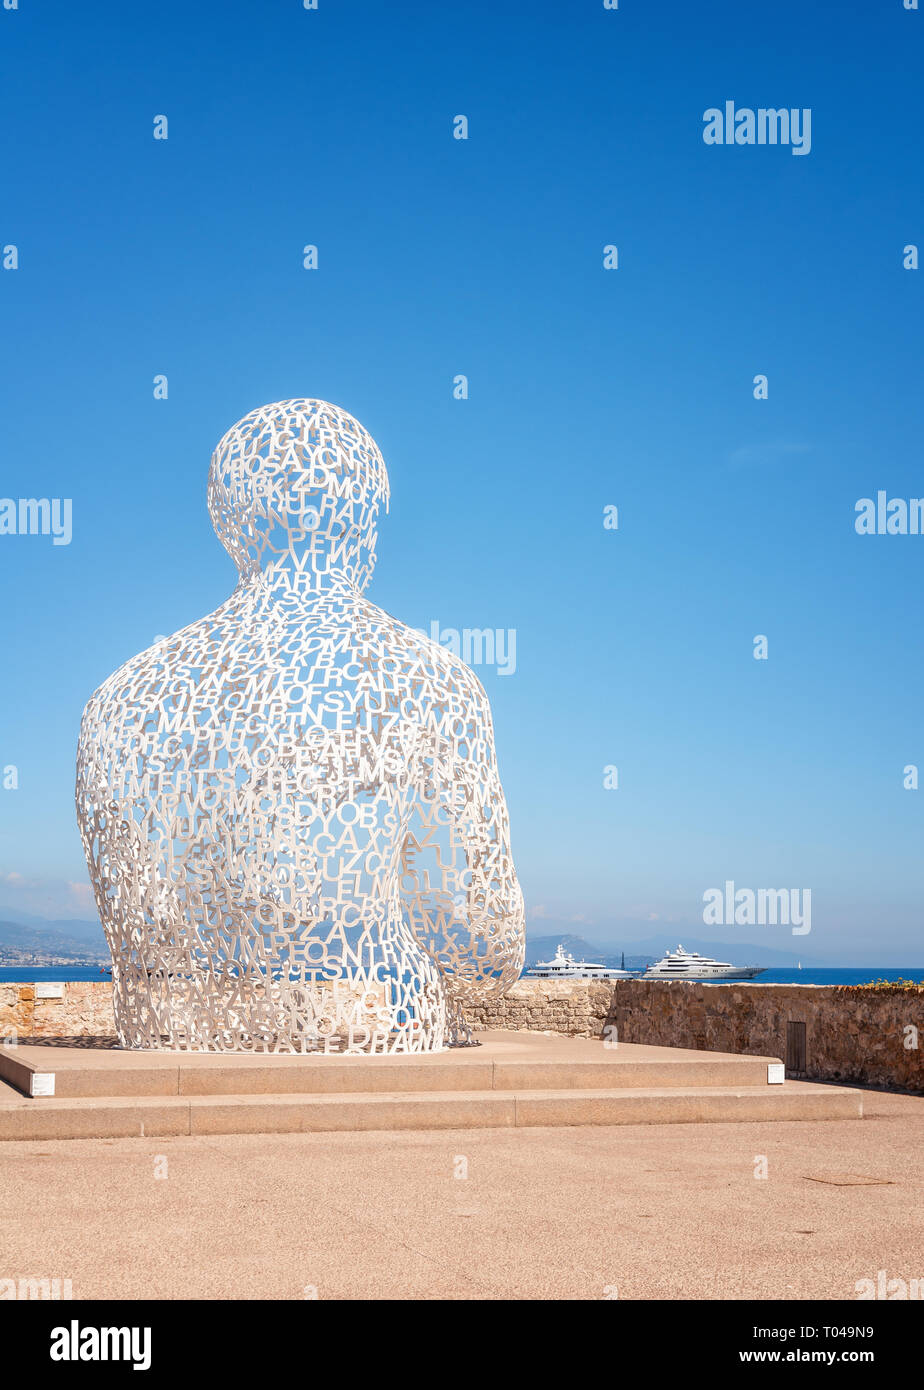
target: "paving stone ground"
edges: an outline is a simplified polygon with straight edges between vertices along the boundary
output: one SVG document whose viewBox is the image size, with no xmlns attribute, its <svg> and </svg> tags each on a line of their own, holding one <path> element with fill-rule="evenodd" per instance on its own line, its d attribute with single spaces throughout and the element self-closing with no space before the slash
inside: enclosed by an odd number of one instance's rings
<svg viewBox="0 0 924 1390">
<path fill-rule="evenodd" d="M 300 1299 L 315 1288 L 319 1299 L 600 1299 L 618 1294 L 619 1299 L 857 1298 L 856 1283 L 885 1270 L 890 1279 L 924 1279 L 924 1099 L 867 1091 L 863 1120 L 425 1132 L 262 1135 L 0 1143 L 0 1279 L 32 1275 L 72 1280 L 74 1298 Z"/>
</svg>

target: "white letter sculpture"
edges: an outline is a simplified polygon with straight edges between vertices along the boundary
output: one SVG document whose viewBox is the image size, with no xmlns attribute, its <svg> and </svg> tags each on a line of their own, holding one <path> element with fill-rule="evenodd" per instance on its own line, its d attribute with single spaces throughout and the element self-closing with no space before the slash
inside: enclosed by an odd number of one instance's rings
<svg viewBox="0 0 924 1390">
<path fill-rule="evenodd" d="M 127 662 L 96 691 L 84 710 L 77 764 L 77 819 L 112 959 L 116 1024 L 123 1047 L 214 1051 L 393 1053 L 433 1051 L 468 1038 L 462 1006 L 503 992 L 521 973 L 524 948 L 523 904 L 511 857 L 507 811 L 496 767 L 490 706 L 479 680 L 457 657 L 370 603 L 362 593 L 373 571 L 377 513 L 390 494 L 384 461 L 372 438 L 352 416 L 320 400 L 292 400 L 255 409 L 225 435 L 212 457 L 208 491 L 210 520 L 241 574 L 237 589 L 217 610 Z"/>
</svg>

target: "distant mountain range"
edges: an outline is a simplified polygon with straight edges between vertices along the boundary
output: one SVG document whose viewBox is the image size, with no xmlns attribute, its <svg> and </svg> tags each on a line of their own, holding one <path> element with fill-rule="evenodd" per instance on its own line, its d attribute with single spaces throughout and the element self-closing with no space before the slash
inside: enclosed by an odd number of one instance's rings
<svg viewBox="0 0 924 1390">
<path fill-rule="evenodd" d="M 50 963 L 96 964 L 109 961 L 110 957 L 100 921 L 77 919 L 45 919 L 14 909 L 0 907 L 0 965 L 16 965 Z"/>
<path fill-rule="evenodd" d="M 6 923 L 33 927 L 41 931 L 51 930 L 64 933 L 70 937 L 91 942 L 95 944 L 105 944 L 103 929 L 98 919 L 49 919 L 32 914 L 17 908 L 10 908 L 0 905 L 0 920 Z"/>
<path fill-rule="evenodd" d="M 582 958 L 612 967 L 620 965 L 624 951 L 628 969 L 641 969 L 682 943 L 685 948 L 738 965 L 756 964 L 771 967 L 789 967 L 801 961 L 807 969 L 828 964 L 800 952 L 782 950 L 751 942 L 733 943 L 701 939 L 688 934 L 682 926 L 641 939 L 634 937 L 617 938 L 611 924 L 606 930 L 614 934 L 596 945 L 568 930 L 570 924 L 542 918 L 527 928 L 526 965 L 551 958 L 560 942 L 578 961 Z M 44 919 L 20 910 L 0 906 L 0 963 L 14 953 L 29 958 L 37 953 L 97 962 L 111 959 L 99 920 L 75 919 Z M 637 931 L 641 923 L 627 922 L 628 931 Z"/>
</svg>

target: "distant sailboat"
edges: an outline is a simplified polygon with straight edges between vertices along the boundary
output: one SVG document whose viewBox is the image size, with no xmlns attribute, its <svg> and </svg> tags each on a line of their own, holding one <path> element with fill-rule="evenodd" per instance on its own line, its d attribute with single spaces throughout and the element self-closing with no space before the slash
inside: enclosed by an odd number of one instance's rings
<svg viewBox="0 0 924 1390">
<path fill-rule="evenodd" d="M 802 969 L 801 961 L 799 961 L 797 967 L 797 969 L 801 971 Z"/>
</svg>

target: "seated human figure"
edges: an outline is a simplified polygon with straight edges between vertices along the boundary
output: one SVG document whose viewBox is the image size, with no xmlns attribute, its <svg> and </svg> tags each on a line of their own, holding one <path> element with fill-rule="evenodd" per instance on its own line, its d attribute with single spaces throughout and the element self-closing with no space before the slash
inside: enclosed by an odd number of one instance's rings
<svg viewBox="0 0 924 1390">
<path fill-rule="evenodd" d="M 464 1034 L 463 1006 L 504 991 L 521 973 L 524 947 L 524 905 L 512 862 L 506 806 L 497 771 L 489 703 L 479 680 L 459 658 L 376 607 L 363 593 L 374 568 L 377 516 L 389 497 L 386 466 L 372 438 L 352 416 L 320 400 L 291 400 L 255 409 L 224 436 L 211 459 L 207 501 L 215 532 L 239 569 L 239 585 L 215 611 L 131 659 L 102 684 L 85 707 L 78 752 L 77 809 L 82 840 L 112 956 L 116 1024 L 123 1046 L 209 1050 L 394 1052 L 437 1050 Z"/>
</svg>

